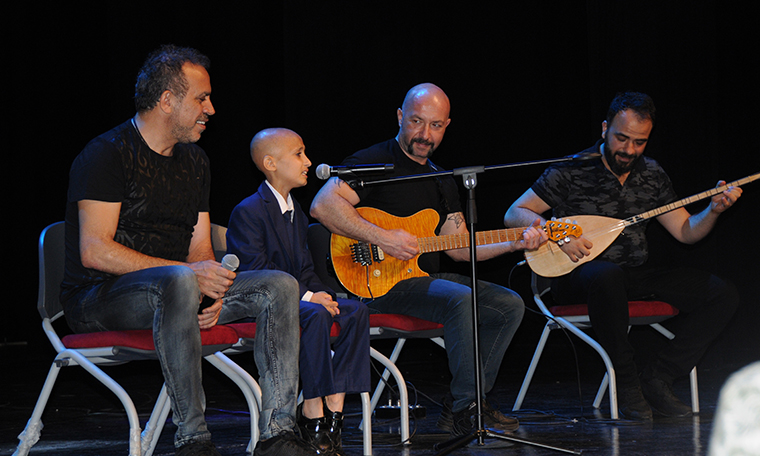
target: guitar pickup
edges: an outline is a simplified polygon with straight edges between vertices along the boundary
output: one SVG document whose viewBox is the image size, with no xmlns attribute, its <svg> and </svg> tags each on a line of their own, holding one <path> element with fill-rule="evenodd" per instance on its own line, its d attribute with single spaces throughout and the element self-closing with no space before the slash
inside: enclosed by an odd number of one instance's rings
<svg viewBox="0 0 760 456">
<path fill-rule="evenodd" d="M 371 265 L 374 262 L 379 262 L 384 260 L 384 252 L 377 245 L 362 242 L 358 242 L 350 245 L 351 255 L 353 262 L 365 266 Z"/>
</svg>

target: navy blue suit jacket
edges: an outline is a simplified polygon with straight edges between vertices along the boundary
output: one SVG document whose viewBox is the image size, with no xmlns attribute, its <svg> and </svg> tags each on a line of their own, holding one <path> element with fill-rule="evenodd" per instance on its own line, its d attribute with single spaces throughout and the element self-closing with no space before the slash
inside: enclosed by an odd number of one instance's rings
<svg viewBox="0 0 760 456">
<path fill-rule="evenodd" d="M 290 274 L 299 281 L 301 298 L 306 291 L 318 292 L 323 291 L 330 293 L 335 300 L 335 292 L 320 281 L 314 269 L 313 261 L 307 246 L 307 231 L 309 220 L 297 201 L 293 199 L 294 209 L 293 228 L 294 238 L 289 237 L 285 219 L 275 196 L 266 182 L 262 182 L 257 192 L 245 199 L 235 207 L 231 215 L 226 236 L 228 253 L 236 254 L 240 260 L 239 271 L 269 269 L 284 271 Z"/>
</svg>

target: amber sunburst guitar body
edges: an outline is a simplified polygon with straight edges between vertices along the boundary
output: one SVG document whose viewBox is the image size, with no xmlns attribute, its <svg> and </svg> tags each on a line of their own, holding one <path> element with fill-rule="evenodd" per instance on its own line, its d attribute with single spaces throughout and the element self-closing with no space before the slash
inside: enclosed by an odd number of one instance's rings
<svg viewBox="0 0 760 456">
<path fill-rule="evenodd" d="M 555 277 L 568 273 L 578 266 L 594 259 L 608 247 L 626 227 L 635 224 L 695 202 L 721 193 L 730 187 L 737 187 L 754 181 L 760 178 L 760 173 L 756 173 L 737 181 L 700 193 L 652 210 L 634 216 L 624 220 L 601 216 L 581 215 L 572 217 L 573 221 L 582 227 L 584 237 L 590 240 L 593 244 L 590 254 L 577 262 L 573 262 L 556 244 L 546 243 L 534 251 L 525 251 L 526 260 L 533 271 L 540 276 L 549 277 Z"/>
<path fill-rule="evenodd" d="M 429 275 L 420 269 L 417 262 L 419 255 L 410 260 L 403 261 L 385 254 L 378 246 L 332 233 L 330 250 L 332 261 L 337 277 L 342 285 L 354 295 L 365 298 L 376 298 L 385 294 L 399 281 L 415 277 L 423 277 Z M 356 208 L 362 217 L 372 223 L 386 229 L 402 229 L 417 237 L 420 250 L 420 254 L 469 247 L 469 234 L 458 234 L 435 236 L 435 229 L 439 221 L 438 213 L 431 209 L 426 209 L 408 217 L 397 217 L 380 210 L 368 207 Z M 483 245 L 520 240 L 525 227 L 480 232 L 476 233 L 476 245 Z M 577 226 L 561 221 L 551 221 L 543 227 L 551 240 L 558 241 L 571 235 L 580 237 L 581 231 Z"/>
</svg>

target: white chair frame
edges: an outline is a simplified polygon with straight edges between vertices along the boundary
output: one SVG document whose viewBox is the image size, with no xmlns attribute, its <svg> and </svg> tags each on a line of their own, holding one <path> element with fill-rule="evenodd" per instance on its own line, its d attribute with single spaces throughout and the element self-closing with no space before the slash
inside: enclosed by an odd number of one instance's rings
<svg viewBox="0 0 760 456">
<path fill-rule="evenodd" d="M 25 428 L 18 437 L 20 442 L 13 456 L 25 456 L 39 439 L 43 425 L 41 418 L 62 367 L 80 366 L 115 394 L 125 409 L 129 425 L 129 456 L 152 456 L 171 408 L 165 385 L 161 389 L 152 413 L 143 432 L 140 427 L 138 413 L 130 396 L 119 383 L 103 371 L 99 366 L 114 365 L 137 359 L 152 359 L 151 353 L 141 353 L 135 350 L 130 353 L 122 348 L 113 346 L 92 348 L 74 349 L 65 346 L 52 324 L 64 315 L 58 299 L 59 287 L 63 275 L 64 241 L 64 222 L 57 222 L 46 227 L 40 235 L 38 248 L 39 264 L 38 309 L 42 317 L 43 330 L 57 353 L 52 364 L 32 414 Z M 251 442 L 258 438 L 258 413 L 260 402 L 260 391 L 257 397 L 253 389 L 255 382 L 246 372 L 214 347 L 204 347 L 204 358 L 235 382 L 244 394 L 251 416 Z M 252 453 L 252 443 L 249 443 L 249 452 Z"/>
<path fill-rule="evenodd" d="M 535 302 L 547 320 L 525 377 L 512 410 L 516 411 L 521 409 L 524 400 L 549 335 L 552 330 L 562 328 L 572 333 L 594 349 L 601 356 L 606 368 L 606 373 L 598 390 L 593 403 L 594 408 L 600 408 L 605 392 L 609 390 L 610 415 L 612 419 L 619 419 L 615 370 L 610 357 L 597 341 L 582 330 L 591 327 L 588 315 L 563 317 L 553 315 L 542 298 L 551 290 L 548 286 L 544 287 L 540 285 L 541 278 L 533 272 L 531 282 L 531 286 Z M 699 404 L 697 370 L 695 366 L 690 373 L 691 401 L 693 414 L 699 413 Z M 647 324 L 661 334 L 669 339 L 673 339 L 675 335 L 658 323 L 668 317 L 646 321 L 639 321 L 634 324 Z"/>
</svg>

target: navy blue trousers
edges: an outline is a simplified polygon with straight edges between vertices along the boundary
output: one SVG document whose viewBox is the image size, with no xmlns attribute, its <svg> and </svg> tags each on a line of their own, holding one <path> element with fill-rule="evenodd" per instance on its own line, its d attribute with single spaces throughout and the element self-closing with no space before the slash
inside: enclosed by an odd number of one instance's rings
<svg viewBox="0 0 760 456">
<path fill-rule="evenodd" d="M 369 391 L 370 387 L 369 324 L 369 311 L 366 305 L 357 301 L 338 298 L 340 313 L 334 317 L 322 305 L 304 301 L 300 301 L 300 323 L 302 329 L 300 351 L 300 373 L 303 389 L 303 395 L 305 399 L 321 397 L 343 392 L 348 393 L 357 393 Z M 330 338 L 330 330 L 334 322 L 338 323 L 341 329 L 340 334 L 334 342 Z"/>
</svg>

